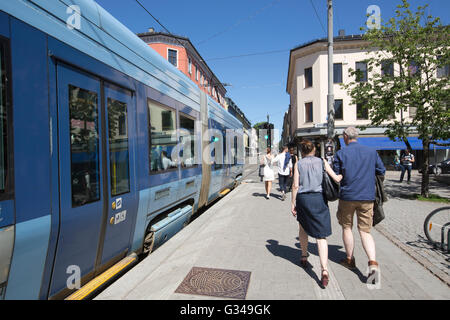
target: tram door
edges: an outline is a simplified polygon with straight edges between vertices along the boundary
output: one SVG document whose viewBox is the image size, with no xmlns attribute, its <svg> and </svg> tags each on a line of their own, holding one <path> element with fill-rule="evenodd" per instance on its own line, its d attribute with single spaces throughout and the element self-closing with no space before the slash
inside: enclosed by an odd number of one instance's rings
<svg viewBox="0 0 450 320">
<path fill-rule="evenodd" d="M 131 92 L 117 88 L 89 75 L 67 66 L 58 64 L 57 68 L 58 88 L 58 141 L 59 163 L 60 223 L 57 250 L 53 270 L 50 297 L 65 295 L 79 284 L 83 285 L 107 265 L 114 263 L 125 255 L 130 244 L 135 210 L 134 191 L 133 163 L 129 156 L 133 154 L 129 139 L 131 125 L 134 115 L 132 106 L 133 98 Z"/>
</svg>

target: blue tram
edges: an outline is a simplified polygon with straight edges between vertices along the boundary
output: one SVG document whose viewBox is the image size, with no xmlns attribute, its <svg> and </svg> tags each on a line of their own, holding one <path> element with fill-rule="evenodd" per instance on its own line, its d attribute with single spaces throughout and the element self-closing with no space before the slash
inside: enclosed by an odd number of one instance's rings
<svg viewBox="0 0 450 320">
<path fill-rule="evenodd" d="M 202 154 L 209 142 L 230 143 L 234 152 L 227 148 L 220 156 L 232 160 L 195 163 L 186 159 L 176 162 L 169 156 L 181 138 L 176 130 L 181 128 L 193 136 L 203 136 L 208 128 L 224 133 L 230 129 L 242 129 L 242 124 L 203 92 L 185 76 L 92 0 L 9 0 L 0 2 L 0 63 L 1 67 L 0 102 L 0 299 L 62 299 L 74 294 L 78 289 L 117 265 L 123 266 L 136 259 L 137 254 L 150 252 L 166 241 L 188 223 L 192 214 L 232 188 L 242 174 L 243 166 L 236 157 L 242 136 L 237 135 L 221 139 L 212 136 L 192 144 L 192 153 Z M 78 285 L 70 285 L 70 277 L 78 281 Z"/>
</svg>

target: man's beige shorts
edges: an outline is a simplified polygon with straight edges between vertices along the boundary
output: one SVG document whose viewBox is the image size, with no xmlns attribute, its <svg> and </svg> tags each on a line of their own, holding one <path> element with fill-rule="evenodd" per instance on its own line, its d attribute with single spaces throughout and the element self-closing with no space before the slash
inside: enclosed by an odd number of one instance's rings
<svg viewBox="0 0 450 320">
<path fill-rule="evenodd" d="M 346 227 L 352 228 L 353 224 L 353 215 L 356 210 L 357 224 L 358 230 L 369 233 L 371 229 L 373 221 L 373 211 L 374 201 L 351 201 L 339 200 L 337 215 L 337 218 L 340 225 L 345 228 Z"/>
</svg>

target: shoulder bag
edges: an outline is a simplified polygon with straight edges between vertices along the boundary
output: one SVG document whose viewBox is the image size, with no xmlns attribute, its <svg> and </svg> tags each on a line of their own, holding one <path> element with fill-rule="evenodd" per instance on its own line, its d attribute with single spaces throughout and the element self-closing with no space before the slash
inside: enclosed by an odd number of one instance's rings
<svg viewBox="0 0 450 320">
<path fill-rule="evenodd" d="M 338 199 L 339 195 L 339 184 L 334 181 L 328 174 L 325 169 L 323 162 L 322 163 L 323 170 L 322 191 L 327 201 L 335 201 Z"/>
</svg>

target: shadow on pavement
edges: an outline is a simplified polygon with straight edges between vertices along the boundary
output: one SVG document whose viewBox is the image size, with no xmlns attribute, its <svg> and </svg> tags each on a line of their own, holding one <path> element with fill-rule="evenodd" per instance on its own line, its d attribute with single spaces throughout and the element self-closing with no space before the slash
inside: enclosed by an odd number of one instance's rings
<svg viewBox="0 0 450 320">
<path fill-rule="evenodd" d="M 385 191 L 388 195 L 388 198 L 398 198 L 402 199 L 415 200 L 414 195 L 420 192 L 420 186 L 414 183 L 409 184 L 405 181 L 401 182 L 398 180 L 387 179 L 384 185 Z"/>
<path fill-rule="evenodd" d="M 301 267 L 300 262 L 301 253 L 300 244 L 296 243 L 295 245 L 298 249 L 290 247 L 291 246 L 280 245 L 277 240 L 269 239 L 271 240 L 267 240 L 266 248 L 275 256 L 285 259 L 298 266 Z M 341 249 L 344 247 L 337 245 L 332 245 L 328 244 L 328 260 L 337 264 L 341 264 L 339 262 L 346 257 L 345 252 Z M 308 245 L 308 253 L 318 256 L 317 244 L 309 242 Z M 360 270 L 357 268 L 350 271 L 356 274 L 361 282 L 365 284 L 367 281 L 367 277 L 362 274 Z M 309 265 L 310 267 L 304 270 L 320 285 L 320 280 L 316 273 L 312 272 L 310 263 Z M 296 239 L 298 240 L 298 236 Z"/>
<path fill-rule="evenodd" d="M 274 255 L 283 258 L 300 267 L 300 261 L 301 253 L 300 244 L 297 242 L 295 246 L 300 249 L 296 249 L 285 245 L 280 245 L 277 240 L 270 239 L 266 241 L 269 243 L 265 247 Z M 329 253 L 329 260 L 338 264 L 341 259 L 345 258 L 345 252 L 341 251 L 342 246 L 332 245 L 328 245 Z M 309 267 L 305 269 L 306 273 L 314 280 L 318 283 L 319 287 L 321 285 L 320 280 L 316 273 L 312 271 L 312 267 L 308 261 Z M 318 256 L 317 244 L 308 242 L 308 253 Z M 358 268 L 350 271 L 356 274 L 362 283 L 366 283 L 367 277 L 363 275 Z"/>
<path fill-rule="evenodd" d="M 255 197 L 261 197 L 265 198 L 266 197 L 266 193 L 258 193 L 256 192 L 252 194 Z M 281 200 L 282 198 L 282 196 L 277 194 L 270 193 L 270 197 L 275 198 Z"/>
</svg>

